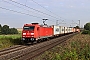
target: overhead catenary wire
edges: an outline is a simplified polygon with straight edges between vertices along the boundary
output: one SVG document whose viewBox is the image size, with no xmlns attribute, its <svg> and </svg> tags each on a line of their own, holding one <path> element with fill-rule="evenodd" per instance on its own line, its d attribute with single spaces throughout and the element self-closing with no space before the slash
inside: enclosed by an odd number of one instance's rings
<svg viewBox="0 0 90 60">
<path fill-rule="evenodd" d="M 43 18 L 37 16 L 31 15 L 27 13 L 25 13 L 18 11 L 13 10 L 1 7 L 0 8 L 2 9 L 11 11 L 15 12 L 26 15 L 31 16 L 38 18 L 42 18 L 41 19 Z M 23 9 L 27 11 L 31 11 L 29 10 L 28 10 L 19 6 L 18 6 L 16 6 Z M 29 6 L 25 5 L 24 8 L 25 6 L 29 7 Z M 50 16 L 54 18 L 54 17 L 50 15 Z M 13 2 L 12 5 L 14 5 Z M 18 4 L 20 5 L 22 3 Z M 22 7 L 24 5 L 23 3 Z M 34 12 L 36 10 L 35 8 Z M 13 0 L 9 0 L 11 1 Z M 39 11 L 38 9 L 37 11 Z M 3 1 L 4 0 L 2 0 L 2 1 Z M 8 0 L 6 0 L 6 1 L 7 1 Z M 30 7 L 30 8 L 31 8 L 32 7 Z M 40 12 L 41 12 L 41 11 L 40 10 Z M 46 15 L 46 14 L 45 13 L 45 15 Z M 58 20 L 58 19 L 57 18 L 57 20 Z"/>
<path fill-rule="evenodd" d="M 0 7 L 2 9 L 14 12 L 26 15 L 38 18 L 42 18 L 37 16 L 36 16 L 28 14 L 29 13 L 25 13 L 13 10 L 6 8 Z"/>
<path fill-rule="evenodd" d="M 49 16 L 57 19 L 59 20 L 61 20 L 53 16 L 43 12 L 36 9 L 30 7 L 24 4 L 11 0 L 7 0 L 13 2 L 20 5 L 28 8 L 38 12 Z"/>
<path fill-rule="evenodd" d="M 72 23 L 70 24 L 77 24 L 78 25 L 78 23 L 76 23 L 76 22 L 72 20 Z"/>
<path fill-rule="evenodd" d="M 32 8 L 24 4 L 20 3 L 17 2 L 12 0 L 7 0 L 13 2 L 22 6 L 29 8 L 33 10 L 35 8 Z M 55 20 L 62 20 L 60 19 L 59 19 L 50 15 L 46 13 L 44 14 L 52 17 L 57 19 Z M 35 11 L 39 12 L 43 14 L 45 13 L 35 9 L 34 11 Z M 22 7 L 17 6 L 20 8 Z M 23 9 L 25 10 L 24 7 Z M 28 9 L 27 11 L 29 11 Z M 4 0 L 2 0 L 2 1 L 3 1 Z M 13 4 L 13 3 L 12 2 L 12 4 Z M 29 15 L 30 15 L 30 14 L 29 13 Z M 42 19 L 42 18 L 41 17 L 41 19 Z M 50 19 L 49 18 L 49 20 L 50 20 Z M 52 21 L 53 21 L 53 20 L 52 19 Z"/>
<path fill-rule="evenodd" d="M 33 12 L 22 7 L 16 5 L 7 1 L 3 0 L 2 1 L 12 5 L 25 10 L 29 12 L 35 13 L 36 12 Z M 20 12 L 12 10 L 14 12 L 20 13 L 26 15 L 28 15 L 25 13 L 23 13 L 19 11 Z M 11 11 L 11 9 L 9 9 L 1 7 L 2 9 Z M 40 17 L 32 15 L 34 17 L 42 19 L 42 17 Z M 49 19 L 51 22 L 55 22 L 53 20 Z M 28 13 L 28 14 L 30 17 L 31 15 Z M 43 17 L 45 17 L 44 15 Z M 36 14 L 37 14 L 38 13 L 36 13 Z"/>
<path fill-rule="evenodd" d="M 32 0 L 30 1 L 32 1 L 41 7 L 53 14 L 59 17 L 60 19 L 61 17 L 49 10 L 38 3 L 36 1 Z"/>
<path fill-rule="evenodd" d="M 30 1 L 32 1 L 41 7 L 48 11 L 54 15 L 59 17 L 59 19 L 60 21 L 62 17 L 61 17 L 58 15 L 49 10 L 41 5 L 37 2 L 33 0 Z M 57 23 L 57 20 L 56 21 Z M 62 19 L 62 21 L 63 21 L 63 20 Z M 57 25 L 57 24 L 56 23 L 56 25 Z"/>
<path fill-rule="evenodd" d="M 2 1 L 12 5 L 22 9 L 27 11 L 30 12 L 37 14 L 39 13 L 37 13 L 36 13 L 24 8 L 16 5 L 7 1 L 3 0 Z M 52 21 L 50 22 L 55 22 L 53 20 L 49 19 L 50 20 Z M 45 17 L 44 15 L 43 17 Z M 40 15 L 41 14 L 39 14 L 39 15 Z"/>
<path fill-rule="evenodd" d="M 33 12 L 29 10 L 16 5 L 7 1 L 3 0 L 2 1 L 12 5 L 22 9 L 29 12 L 33 13 L 38 14 L 38 13 Z M 44 15 L 43 17 L 45 17 Z"/>
</svg>

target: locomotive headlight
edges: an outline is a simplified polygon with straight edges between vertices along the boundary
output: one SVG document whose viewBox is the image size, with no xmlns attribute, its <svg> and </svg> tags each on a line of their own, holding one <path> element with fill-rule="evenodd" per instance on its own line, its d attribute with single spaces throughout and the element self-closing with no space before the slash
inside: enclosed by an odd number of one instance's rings
<svg viewBox="0 0 90 60">
<path fill-rule="evenodd" d="M 26 33 L 23 33 L 23 35 L 26 35 Z"/>
<path fill-rule="evenodd" d="M 34 33 L 31 33 L 31 35 L 34 35 Z"/>
<path fill-rule="evenodd" d="M 22 38 L 22 40 L 25 40 L 25 38 Z"/>
</svg>

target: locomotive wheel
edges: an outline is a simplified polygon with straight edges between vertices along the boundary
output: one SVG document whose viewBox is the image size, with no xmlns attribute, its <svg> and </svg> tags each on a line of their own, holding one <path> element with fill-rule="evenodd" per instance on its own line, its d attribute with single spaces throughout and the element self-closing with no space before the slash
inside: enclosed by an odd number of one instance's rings
<svg viewBox="0 0 90 60">
<path fill-rule="evenodd" d="M 25 41 L 21 41 L 22 46 L 23 45 L 26 45 Z"/>
<path fill-rule="evenodd" d="M 48 37 L 47 40 L 48 41 L 51 39 Z"/>
<path fill-rule="evenodd" d="M 41 41 L 37 40 L 37 44 L 38 43 Z"/>
<path fill-rule="evenodd" d="M 31 46 L 32 45 L 35 43 L 31 42 Z"/>
</svg>

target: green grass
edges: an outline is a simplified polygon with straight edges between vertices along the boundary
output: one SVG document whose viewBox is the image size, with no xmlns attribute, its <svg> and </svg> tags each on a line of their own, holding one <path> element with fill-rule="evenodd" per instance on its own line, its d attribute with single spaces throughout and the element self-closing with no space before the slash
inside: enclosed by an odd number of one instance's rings
<svg viewBox="0 0 90 60">
<path fill-rule="evenodd" d="M 66 43 L 59 45 L 53 48 L 48 51 L 47 51 L 43 54 L 34 60 L 90 60 L 90 35 L 87 35 L 79 34 L 73 37 L 67 41 L 66 42 Z"/>
<path fill-rule="evenodd" d="M 21 44 L 21 34 L 17 34 L 15 35 L 0 35 L 0 49 L 2 49 L 15 45 Z"/>
<path fill-rule="evenodd" d="M 11 38 L 14 39 L 22 37 L 21 36 L 21 34 L 17 34 L 13 35 L 0 35 L 0 40 L 3 39 L 7 39 Z"/>
</svg>

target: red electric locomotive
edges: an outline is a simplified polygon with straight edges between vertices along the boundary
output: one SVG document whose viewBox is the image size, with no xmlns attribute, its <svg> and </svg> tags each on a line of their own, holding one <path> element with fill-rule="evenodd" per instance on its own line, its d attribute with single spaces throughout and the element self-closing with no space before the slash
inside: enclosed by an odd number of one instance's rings
<svg viewBox="0 0 90 60">
<path fill-rule="evenodd" d="M 24 24 L 22 34 L 22 41 L 25 42 L 32 42 L 37 41 L 41 39 L 45 39 L 52 36 L 53 34 L 53 28 L 52 27 L 48 27 L 42 26 L 37 23 L 34 23 L 30 24 Z"/>
</svg>

